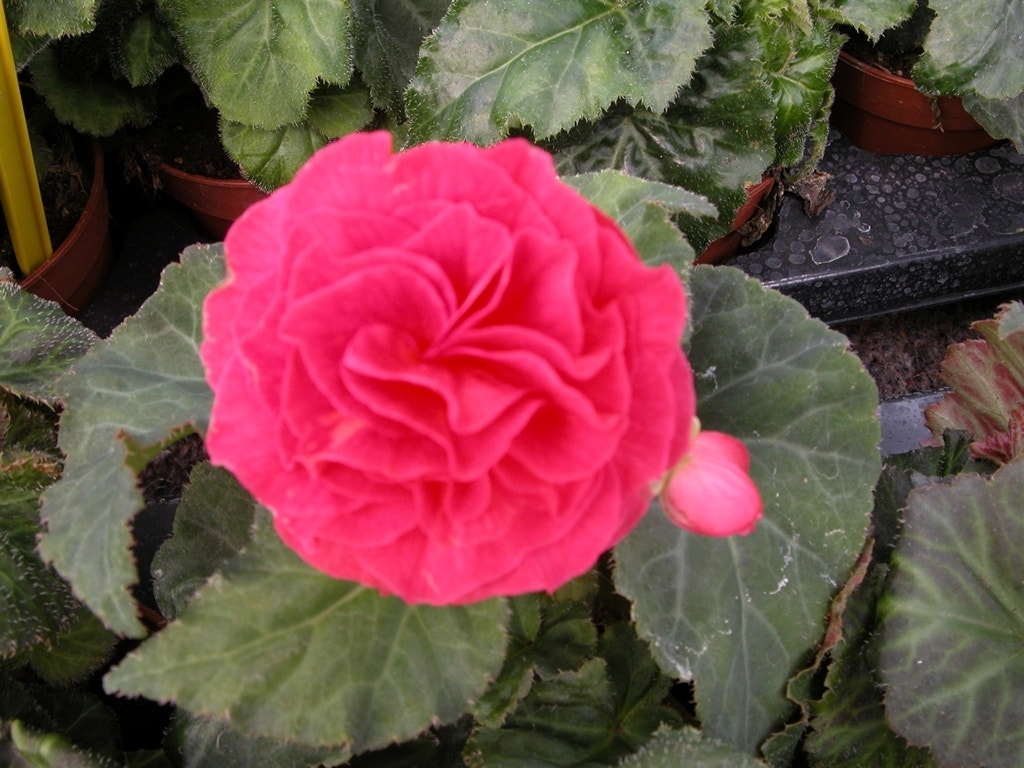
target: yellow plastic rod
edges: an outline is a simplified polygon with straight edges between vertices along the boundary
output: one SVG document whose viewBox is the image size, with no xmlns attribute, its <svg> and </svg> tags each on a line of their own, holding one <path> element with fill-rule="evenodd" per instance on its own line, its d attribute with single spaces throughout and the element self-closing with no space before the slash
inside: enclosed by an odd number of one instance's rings
<svg viewBox="0 0 1024 768">
<path fill-rule="evenodd" d="M 52 249 L 32 154 L 2 0 L 0 0 L 0 198 L 18 265 L 24 276 L 28 276 L 51 255 Z"/>
</svg>

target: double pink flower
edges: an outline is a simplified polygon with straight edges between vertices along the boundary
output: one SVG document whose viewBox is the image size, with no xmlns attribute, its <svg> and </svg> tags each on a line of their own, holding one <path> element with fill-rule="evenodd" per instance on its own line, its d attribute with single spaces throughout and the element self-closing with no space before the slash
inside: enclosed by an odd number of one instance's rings
<svg viewBox="0 0 1024 768">
<path fill-rule="evenodd" d="M 669 517 L 690 530 L 718 535 L 749 531 L 761 513 L 759 496 L 746 474 L 746 449 L 733 438 L 714 433 L 694 435 L 695 403 L 692 374 L 679 345 L 686 320 L 686 295 L 671 268 L 646 268 L 615 224 L 559 180 L 546 153 L 519 139 L 483 149 L 464 144 L 428 144 L 394 155 L 387 133 L 352 135 L 325 148 L 285 187 L 251 208 L 231 229 L 225 243 L 228 277 L 206 300 L 202 354 L 215 399 L 206 445 L 213 461 L 229 469 L 273 514 L 277 532 L 305 561 L 334 577 L 352 579 L 415 603 L 450 604 L 558 587 L 587 570 L 634 527 L 659 489 Z"/>
</svg>

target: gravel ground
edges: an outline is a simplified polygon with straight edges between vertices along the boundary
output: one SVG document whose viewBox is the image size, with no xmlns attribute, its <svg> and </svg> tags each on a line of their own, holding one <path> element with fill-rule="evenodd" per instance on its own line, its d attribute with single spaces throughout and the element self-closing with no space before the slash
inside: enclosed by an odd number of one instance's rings
<svg viewBox="0 0 1024 768">
<path fill-rule="evenodd" d="M 957 303 L 859 321 L 834 327 L 850 338 L 852 348 L 878 383 L 880 398 L 884 400 L 909 394 L 935 391 L 944 387 L 939 371 L 948 345 L 980 336 L 969 328 L 972 322 L 992 317 L 1003 303 L 1013 300 L 1024 300 L 1024 291 L 979 298 Z"/>
</svg>

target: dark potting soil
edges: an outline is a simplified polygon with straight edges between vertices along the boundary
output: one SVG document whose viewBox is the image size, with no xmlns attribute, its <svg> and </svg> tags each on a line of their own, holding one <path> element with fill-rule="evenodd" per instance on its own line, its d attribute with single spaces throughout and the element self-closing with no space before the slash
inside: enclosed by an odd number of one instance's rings
<svg viewBox="0 0 1024 768">
<path fill-rule="evenodd" d="M 186 172 L 221 179 L 241 178 L 239 167 L 226 153 L 220 139 L 220 118 L 217 112 L 206 104 L 200 91 L 189 82 L 180 86 L 180 94 L 171 102 L 171 106 L 146 127 L 126 133 L 124 162 L 127 179 L 140 181 L 145 188 L 159 189 L 157 169 L 164 162 Z"/>
<path fill-rule="evenodd" d="M 50 160 L 46 173 L 39 183 L 45 217 L 52 246 L 56 249 L 70 234 L 85 208 L 92 183 L 94 166 L 91 145 L 88 141 L 76 140 L 70 131 L 58 128 L 50 132 L 49 152 Z M 15 275 L 23 278 L 17 264 L 6 220 L 0 218 L 0 265 L 10 268 Z"/>
<path fill-rule="evenodd" d="M 147 505 L 173 501 L 179 498 L 184 487 L 188 483 L 191 470 L 198 463 L 208 458 L 202 439 L 198 434 L 191 434 L 162 451 L 151 461 L 139 476 L 139 484 Z"/>
</svg>

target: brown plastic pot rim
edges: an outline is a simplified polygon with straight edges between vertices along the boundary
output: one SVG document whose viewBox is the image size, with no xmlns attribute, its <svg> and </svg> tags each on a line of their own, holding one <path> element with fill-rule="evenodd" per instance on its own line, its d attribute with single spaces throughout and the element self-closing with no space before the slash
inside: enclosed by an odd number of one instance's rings
<svg viewBox="0 0 1024 768">
<path fill-rule="evenodd" d="M 224 179 L 187 172 L 168 163 L 163 163 L 158 167 L 161 173 L 188 183 L 199 183 L 209 187 L 238 190 L 250 188 L 257 189 L 253 183 L 246 179 Z"/>
<path fill-rule="evenodd" d="M 712 241 L 695 259 L 696 264 L 714 264 L 732 257 L 738 252 L 743 236 L 739 229 L 753 218 L 759 208 L 778 182 L 774 176 L 766 175 L 761 181 L 746 188 L 747 199 L 739 208 L 735 215 L 729 232 Z"/>
<path fill-rule="evenodd" d="M 243 179 L 221 179 L 186 172 L 164 163 L 159 168 L 164 187 L 168 193 L 201 216 L 223 220 L 232 221 L 252 204 L 267 197 L 267 193 L 257 187 L 250 181 Z"/>
<path fill-rule="evenodd" d="M 104 159 L 100 143 L 94 140 L 92 144 L 94 161 L 92 184 L 83 211 L 68 236 L 60 243 L 47 260 L 20 281 L 21 287 L 44 298 L 57 301 L 71 314 L 79 312 L 96 291 L 103 278 L 112 255 L 108 218 L 109 212 L 104 179 Z M 81 246 L 87 246 L 93 239 L 96 243 L 95 251 L 86 254 L 86 258 L 77 263 L 69 262 L 66 257 Z"/>
<path fill-rule="evenodd" d="M 841 51 L 835 74 L 836 98 L 865 111 L 893 122 L 899 122 L 926 129 L 950 131 L 977 131 L 983 129 L 966 110 L 960 98 L 952 96 L 929 96 L 920 91 L 911 79 L 897 75 L 861 60 L 845 51 Z"/>
</svg>

